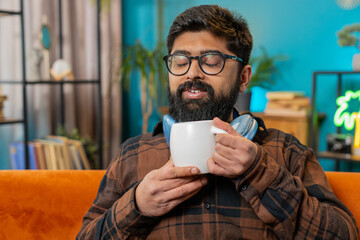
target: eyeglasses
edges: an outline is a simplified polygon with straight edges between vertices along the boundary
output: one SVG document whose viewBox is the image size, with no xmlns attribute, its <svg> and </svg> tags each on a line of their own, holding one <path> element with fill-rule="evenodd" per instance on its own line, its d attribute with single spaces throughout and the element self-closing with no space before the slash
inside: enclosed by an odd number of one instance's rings
<svg viewBox="0 0 360 240">
<path fill-rule="evenodd" d="M 200 69 L 206 74 L 211 75 L 215 75 L 220 73 L 223 69 L 225 65 L 226 60 L 229 59 L 235 60 L 243 63 L 243 60 L 237 56 L 233 56 L 221 53 L 216 52 L 214 53 L 206 53 L 199 56 L 190 56 L 190 57 L 186 55 L 181 53 L 177 53 L 164 56 L 163 58 L 166 64 L 167 68 L 170 73 L 174 75 L 179 76 L 186 74 L 189 70 L 191 65 L 192 59 L 197 59 Z"/>
</svg>

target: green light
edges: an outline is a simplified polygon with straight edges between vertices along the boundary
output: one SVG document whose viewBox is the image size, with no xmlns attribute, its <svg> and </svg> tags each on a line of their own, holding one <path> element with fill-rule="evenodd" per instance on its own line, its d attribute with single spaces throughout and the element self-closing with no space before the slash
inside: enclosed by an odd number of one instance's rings
<svg viewBox="0 0 360 240">
<path fill-rule="evenodd" d="M 345 129 L 349 131 L 353 129 L 355 124 L 355 119 L 358 114 L 360 114 L 360 110 L 359 108 L 359 112 L 355 112 L 351 113 L 345 111 L 348 109 L 348 104 L 351 99 L 358 99 L 359 103 L 360 101 L 360 90 L 354 92 L 350 90 L 349 90 L 347 91 L 346 91 L 344 96 L 339 96 L 336 100 L 337 105 L 339 106 L 335 113 L 334 118 L 334 124 L 338 127 L 344 125 Z"/>
</svg>

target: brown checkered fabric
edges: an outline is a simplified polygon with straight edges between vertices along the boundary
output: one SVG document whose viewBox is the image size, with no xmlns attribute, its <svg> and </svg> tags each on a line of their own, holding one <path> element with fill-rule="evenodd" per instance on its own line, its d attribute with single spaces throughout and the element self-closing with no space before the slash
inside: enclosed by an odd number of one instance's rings
<svg viewBox="0 0 360 240">
<path fill-rule="evenodd" d="M 237 179 L 229 179 L 208 174 L 208 184 L 196 195 L 183 203 L 164 216 L 158 218 L 146 217 L 137 211 L 134 200 L 135 188 L 147 173 L 162 166 L 168 161 L 170 153 L 159 124 L 155 129 L 153 134 L 147 134 L 130 139 L 123 144 L 119 153 L 113 160 L 101 182 L 97 196 L 93 204 L 83 219 L 83 225 L 77 238 L 84 239 L 206 239 L 357 239 L 358 231 L 355 221 L 351 213 L 335 196 L 327 180 L 324 172 L 311 149 L 301 144 L 295 137 L 275 129 L 259 130 L 253 141 L 259 145 L 259 150 L 254 163 L 247 172 Z"/>
</svg>

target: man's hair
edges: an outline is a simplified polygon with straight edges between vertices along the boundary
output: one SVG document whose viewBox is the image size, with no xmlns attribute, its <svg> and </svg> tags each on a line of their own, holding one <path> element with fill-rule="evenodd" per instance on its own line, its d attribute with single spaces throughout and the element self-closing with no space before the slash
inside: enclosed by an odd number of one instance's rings
<svg viewBox="0 0 360 240">
<path fill-rule="evenodd" d="M 193 7 L 186 10 L 175 18 L 170 29 L 167 40 L 167 44 L 168 52 L 171 53 L 174 42 L 177 37 L 184 32 L 188 31 L 193 32 L 203 31 L 204 30 L 209 32 L 218 37 L 224 38 L 227 42 L 227 49 L 243 59 L 245 65 L 248 64 L 253 43 L 252 42 L 252 36 L 249 30 L 246 20 L 240 16 L 236 16 L 228 10 L 216 5 L 200 5 L 202 6 Z"/>
</svg>

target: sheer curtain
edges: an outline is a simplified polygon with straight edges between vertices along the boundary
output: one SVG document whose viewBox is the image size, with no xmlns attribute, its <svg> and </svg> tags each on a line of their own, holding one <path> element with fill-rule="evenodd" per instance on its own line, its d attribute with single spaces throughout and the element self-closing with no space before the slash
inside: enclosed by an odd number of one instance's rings
<svg viewBox="0 0 360 240">
<path fill-rule="evenodd" d="M 121 0 L 111 0 L 108 6 L 103 8 L 101 14 L 101 70 L 102 90 L 101 95 L 103 111 L 102 117 L 103 121 L 103 169 L 107 166 L 112 157 L 116 152 L 121 140 L 121 92 L 120 86 L 116 81 L 116 71 L 119 66 L 121 57 Z M 63 58 L 70 63 L 76 80 L 97 79 L 98 75 L 96 0 L 62 0 L 63 52 Z M 52 39 L 50 54 L 50 67 L 55 60 L 60 58 L 59 43 L 59 31 L 58 0 L 33 0 L 24 2 L 26 61 L 27 80 L 50 79 L 45 74 L 42 48 L 38 37 L 43 15 L 47 16 L 47 21 L 51 29 Z M 97 86 L 90 84 L 80 84 L 76 85 L 65 85 L 64 89 L 65 119 L 65 128 L 70 132 L 76 127 L 82 136 L 89 136 L 96 141 L 99 131 L 97 124 L 97 111 L 98 97 Z M 47 134 L 54 134 L 59 124 L 59 98 L 59 85 L 27 85 L 28 103 L 29 133 L 30 139 L 42 137 Z M 19 20 L 2 20 L 9 17 L 1 17 L 0 22 L 0 80 L 21 80 L 21 60 L 20 27 Z M 22 103 L 21 86 L 1 85 L 3 94 L 8 96 L 4 109 L 5 117 L 22 118 Z M 10 141 L 20 140 L 23 138 L 21 125 L 2 126 L 0 128 L 0 154 L 6 158 L 0 160 L 0 168 L 9 168 L 10 157 L 6 152 Z M 16 1 L 0 0 L 0 9 L 18 10 L 20 4 Z M 3 31 L 7 31 L 8 35 L 3 35 Z"/>
</svg>

